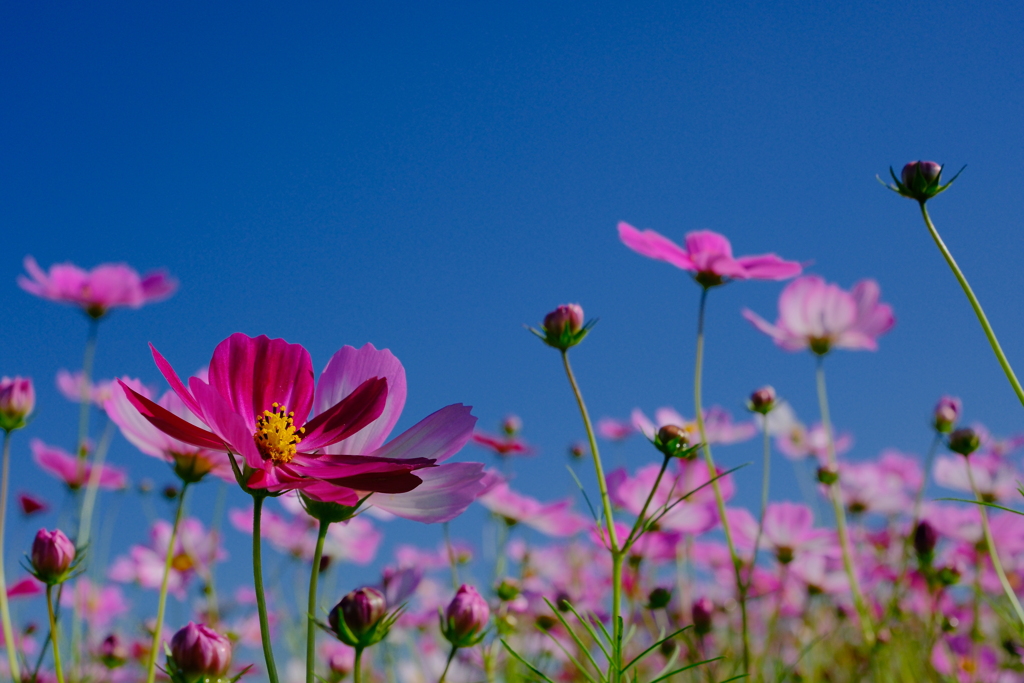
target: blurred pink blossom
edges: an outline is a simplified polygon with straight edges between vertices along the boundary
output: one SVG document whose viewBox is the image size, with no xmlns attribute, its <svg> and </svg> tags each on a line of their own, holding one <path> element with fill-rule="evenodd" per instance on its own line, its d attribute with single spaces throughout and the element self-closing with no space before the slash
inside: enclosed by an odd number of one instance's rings
<svg viewBox="0 0 1024 683">
<path fill-rule="evenodd" d="M 562 501 L 544 504 L 533 498 L 512 491 L 506 482 L 501 482 L 478 499 L 480 503 L 494 514 L 503 518 L 512 523 L 521 523 L 547 535 L 556 537 L 571 536 L 586 528 L 589 524 L 586 518 L 570 510 L 571 501 Z"/>
<path fill-rule="evenodd" d="M 60 479 L 72 490 L 76 490 L 88 483 L 94 468 L 93 464 L 84 459 L 76 457 L 59 448 L 48 445 L 38 439 L 33 439 L 30 444 L 36 464 L 45 472 Z M 105 463 L 100 471 L 98 484 L 101 489 L 115 490 L 127 487 L 127 477 L 124 471 Z"/>
<path fill-rule="evenodd" d="M 88 578 L 83 576 L 76 580 L 73 585 L 69 584 L 62 590 L 61 605 L 75 609 L 92 629 L 101 630 L 105 629 L 113 619 L 128 611 L 129 605 L 124 598 L 121 589 L 114 585 L 108 585 L 100 586 L 95 584 Z"/>
<path fill-rule="evenodd" d="M 703 414 L 707 439 L 710 444 L 721 444 L 725 445 L 743 442 L 755 436 L 758 430 L 757 425 L 752 421 L 734 422 L 730 413 L 719 405 L 706 408 Z M 695 419 L 685 418 L 672 407 L 663 407 L 655 410 L 655 419 L 653 423 L 638 407 L 632 411 L 631 418 L 634 428 L 652 441 L 658 429 L 667 425 L 677 426 L 685 430 L 692 445 L 700 442 L 699 430 Z"/>
<path fill-rule="evenodd" d="M 597 433 L 603 438 L 613 441 L 622 441 L 628 438 L 638 431 L 631 422 L 619 420 L 608 417 L 604 417 L 599 419 L 596 425 Z"/>
<path fill-rule="evenodd" d="M 220 545 L 219 535 L 214 531 L 208 531 L 198 518 L 185 518 L 180 524 L 171 557 L 170 571 L 168 575 L 168 590 L 180 599 L 184 598 L 187 586 L 192 576 L 199 576 L 204 582 L 209 581 L 213 564 L 226 558 L 227 554 Z M 137 583 L 145 588 L 159 590 L 162 582 L 172 528 L 171 524 L 164 520 L 158 520 L 152 525 L 149 546 L 136 545 L 131 547 L 128 555 L 116 558 L 108 571 L 108 579 L 124 583 Z"/>
</svg>

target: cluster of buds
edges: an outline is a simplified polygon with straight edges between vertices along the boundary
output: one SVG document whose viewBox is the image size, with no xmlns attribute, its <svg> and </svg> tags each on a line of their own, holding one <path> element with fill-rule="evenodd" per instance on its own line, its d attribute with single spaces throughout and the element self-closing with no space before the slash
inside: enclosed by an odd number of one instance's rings
<svg viewBox="0 0 1024 683">
<path fill-rule="evenodd" d="M 52 531 L 40 528 L 33 542 L 31 550 L 29 571 L 40 581 L 49 586 L 60 584 L 68 580 L 75 571 L 83 558 L 77 553 L 74 543 L 59 529 Z"/>
<path fill-rule="evenodd" d="M 350 592 L 330 611 L 328 618 L 329 630 L 342 642 L 359 650 L 372 646 L 385 638 L 400 614 L 401 608 L 388 614 L 386 598 L 380 591 L 371 587 L 363 587 Z"/>
<path fill-rule="evenodd" d="M 766 415 L 775 407 L 777 399 L 776 393 L 773 387 L 766 385 L 752 393 L 748 401 L 747 406 L 748 410 L 759 414 Z"/>
<path fill-rule="evenodd" d="M 978 449 L 980 445 L 980 438 L 978 434 L 975 430 L 968 428 L 963 428 L 950 432 L 947 444 L 950 450 L 966 457 L 970 455 Z"/>
<path fill-rule="evenodd" d="M 464 584 L 457 591 L 455 596 L 444 612 L 440 614 L 441 633 L 454 648 L 462 648 L 474 646 L 481 642 L 485 635 L 490 616 L 490 610 L 487 603 L 474 587 Z"/>
<path fill-rule="evenodd" d="M 565 304 L 558 307 L 546 315 L 540 329 L 527 328 L 549 345 L 563 352 L 580 343 L 596 323 L 596 319 L 584 323 L 584 315 L 583 310 L 579 304 Z"/>
<path fill-rule="evenodd" d="M 932 161 L 914 161 L 906 164 L 902 170 L 901 175 L 898 179 L 894 171 L 890 166 L 890 174 L 895 184 L 885 186 L 904 197 L 910 198 L 922 203 L 946 190 L 957 178 L 964 169 L 960 169 L 954 177 L 944 184 L 941 183 L 941 174 L 944 166 Z"/>
<path fill-rule="evenodd" d="M 0 429 L 9 432 L 24 427 L 35 406 L 35 396 L 34 387 L 31 379 L 19 377 L 10 378 L 5 376 L 0 379 Z"/>
<path fill-rule="evenodd" d="M 689 459 L 695 458 L 701 444 L 690 445 L 688 432 L 685 428 L 675 425 L 665 425 L 658 430 L 652 442 L 654 446 L 668 458 L 674 457 L 678 458 Z"/>
<path fill-rule="evenodd" d="M 245 671 L 230 680 L 226 678 L 231 663 L 232 651 L 229 639 L 205 625 L 190 622 L 172 637 L 167 662 L 167 670 L 173 683 L 212 683 L 216 681 L 237 681 Z"/>
<path fill-rule="evenodd" d="M 943 396 L 938 402 L 933 413 L 932 425 L 935 430 L 942 434 L 949 434 L 954 428 L 959 420 L 961 414 L 962 406 L 960 399 L 955 397 L 947 396 Z"/>
</svg>

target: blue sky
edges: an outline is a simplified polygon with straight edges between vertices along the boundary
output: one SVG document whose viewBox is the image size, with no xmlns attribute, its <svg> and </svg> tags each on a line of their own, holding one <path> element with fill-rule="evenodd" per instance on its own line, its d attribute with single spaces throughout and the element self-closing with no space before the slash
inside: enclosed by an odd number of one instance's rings
<svg viewBox="0 0 1024 683">
<path fill-rule="evenodd" d="M 925 231 L 913 203 L 883 190 L 873 177 L 921 156 L 967 169 L 954 188 L 931 204 L 933 217 L 980 295 L 1011 359 L 1024 369 L 1022 183 L 1024 163 L 1024 12 L 1019 3 L 526 3 L 501 5 L 194 3 L 5 3 L 0 10 L 0 220 L 4 247 L 0 252 L 0 374 L 32 374 L 39 386 L 39 416 L 16 444 L 12 487 L 58 496 L 28 460 L 28 436 L 70 447 L 77 413 L 54 389 L 54 373 L 79 366 L 86 325 L 75 311 L 34 299 L 14 285 L 26 253 L 43 263 L 125 261 L 142 270 L 165 266 L 182 284 L 168 303 L 112 315 L 101 331 L 96 372 L 159 381 L 145 344 L 152 342 L 185 373 L 206 363 L 216 343 L 234 331 L 283 337 L 308 347 L 319 367 L 343 344 L 390 347 L 408 368 L 410 395 L 401 428 L 447 403 L 468 402 L 488 429 L 510 411 L 521 415 L 539 455 L 517 464 L 517 487 L 545 499 L 569 493 L 565 448 L 584 434 L 555 354 L 522 329 L 559 303 L 578 300 L 601 323 L 572 357 L 594 417 L 671 405 L 690 415 L 697 288 L 682 272 L 627 251 L 614 234 L 619 219 L 679 239 L 689 230 L 708 228 L 727 234 L 739 254 L 777 252 L 844 286 L 874 276 L 899 320 L 877 353 L 836 353 L 828 362 L 835 422 L 857 438 L 850 458 L 869 458 L 888 445 L 921 454 L 928 442 L 927 415 L 941 393 L 963 396 L 968 420 L 982 420 L 1000 435 L 1024 431 L 1023 415 L 959 290 Z M 811 358 L 780 351 L 738 315 L 745 305 L 774 320 L 777 283 L 739 283 L 712 292 L 705 397 L 740 413 L 749 390 L 771 382 L 809 423 L 816 419 Z M 158 482 L 169 481 L 167 470 L 118 441 L 110 459 Z M 611 464 L 641 465 L 656 455 L 635 440 L 606 454 Z M 388 542 L 440 538 L 439 529 L 394 522 Z M 716 451 L 724 465 L 757 460 L 759 447 L 754 443 Z M 796 498 L 799 491 L 783 463 L 774 482 L 777 498 Z M 478 543 L 482 513 L 474 510 L 454 526 Z M 741 493 L 755 495 L 760 472 L 753 466 L 740 475 Z M 192 511 L 208 516 L 215 485 L 195 497 Z M 121 512 L 125 543 L 145 533 Z M 30 537 L 26 526 L 8 541 L 16 549 Z M 246 554 L 239 536 L 230 542 L 236 558 Z"/>
</svg>

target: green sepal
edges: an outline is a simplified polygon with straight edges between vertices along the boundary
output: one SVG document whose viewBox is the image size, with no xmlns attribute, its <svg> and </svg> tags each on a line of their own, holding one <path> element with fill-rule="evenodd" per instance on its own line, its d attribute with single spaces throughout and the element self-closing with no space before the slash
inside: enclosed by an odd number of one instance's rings
<svg viewBox="0 0 1024 683">
<path fill-rule="evenodd" d="M 956 180 L 966 167 L 962 167 L 947 183 L 941 185 L 941 175 L 944 165 L 942 165 L 939 172 L 932 181 L 925 180 L 919 165 L 915 170 L 914 177 L 909 185 L 904 183 L 896 176 L 894 169 L 890 166 L 890 173 L 895 185 L 889 185 L 876 175 L 877 180 L 884 186 L 900 195 L 923 203 L 929 199 L 945 191 Z"/>
<path fill-rule="evenodd" d="M 372 493 L 360 499 L 355 506 L 347 506 L 331 502 L 317 501 L 300 492 L 299 496 L 301 504 L 309 516 L 322 522 L 330 524 L 347 521 L 355 515 L 363 503 Z"/>
<path fill-rule="evenodd" d="M 595 318 L 589 321 L 580 329 L 574 332 L 567 326 L 558 335 L 548 331 L 542 324 L 540 330 L 527 326 L 525 327 L 548 345 L 561 351 L 565 351 L 574 346 L 579 344 L 585 338 L 589 332 L 597 323 L 599 319 Z"/>
</svg>

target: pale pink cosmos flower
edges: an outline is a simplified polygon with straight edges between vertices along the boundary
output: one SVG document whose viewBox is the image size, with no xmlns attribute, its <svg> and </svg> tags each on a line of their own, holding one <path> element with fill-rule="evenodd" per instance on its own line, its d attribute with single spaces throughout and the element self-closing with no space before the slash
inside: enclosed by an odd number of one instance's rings
<svg viewBox="0 0 1024 683">
<path fill-rule="evenodd" d="M 980 444 L 979 451 L 985 453 L 989 453 L 998 457 L 1005 457 L 1011 454 L 1024 445 L 1024 434 L 1019 434 L 1008 437 L 996 437 L 983 425 L 979 423 L 975 423 L 970 426 L 979 437 Z"/>
<path fill-rule="evenodd" d="M 86 484 L 92 476 L 94 465 L 83 459 L 74 456 L 59 448 L 48 445 L 38 439 L 34 439 L 29 443 L 36 463 L 43 471 L 61 480 L 72 490 L 77 490 Z M 118 490 L 127 487 L 127 477 L 124 471 L 106 463 L 101 469 L 98 479 L 98 485 L 101 489 Z"/>
<path fill-rule="evenodd" d="M 730 242 L 724 236 L 708 230 L 689 232 L 685 238 L 685 248 L 650 229 L 641 231 L 624 222 L 619 222 L 618 229 L 620 239 L 627 246 L 641 255 L 666 262 L 679 268 L 693 273 L 698 282 L 705 286 L 711 286 L 735 279 L 784 280 L 798 275 L 803 270 L 799 263 L 784 260 L 774 254 L 733 258 Z"/>
<path fill-rule="evenodd" d="M 333 561 L 366 565 L 373 561 L 382 540 L 382 535 L 369 520 L 357 515 L 346 522 L 332 524 L 329 528 L 322 555 Z M 313 560 L 317 538 L 316 522 L 303 511 L 286 517 L 265 509 L 262 514 L 261 535 L 279 551 L 307 562 Z M 229 520 L 236 529 L 244 533 L 252 534 L 253 508 L 249 506 L 247 510 L 235 509 L 229 510 Z"/>
<path fill-rule="evenodd" d="M 108 585 L 100 586 L 95 584 L 88 578 L 83 576 L 76 580 L 73 585 L 67 585 L 61 595 L 61 605 L 66 607 L 75 609 L 82 617 L 91 629 L 103 630 L 117 617 L 127 612 L 129 607 L 120 588 L 114 585 Z"/>
<path fill-rule="evenodd" d="M 451 562 L 447 545 L 442 543 L 434 549 L 425 549 L 410 545 L 404 544 L 397 547 L 394 553 L 395 560 L 400 568 L 414 568 L 426 570 L 445 568 L 449 567 Z M 463 541 L 458 539 L 452 539 L 451 544 L 452 553 L 459 564 L 469 563 L 473 557 L 473 548 Z"/>
<path fill-rule="evenodd" d="M 174 547 L 171 551 L 171 563 L 168 578 L 168 590 L 180 599 L 184 598 L 186 589 L 191 579 L 196 576 L 205 582 L 210 581 L 212 565 L 226 558 L 227 554 L 221 546 L 219 535 L 216 531 L 206 529 L 198 518 L 186 518 L 180 523 Z M 157 520 L 151 528 L 149 546 L 137 545 L 131 547 L 128 555 L 116 558 L 108 571 L 108 578 L 123 583 L 136 583 L 147 589 L 160 590 L 173 526 L 165 520 Z"/>
<path fill-rule="evenodd" d="M 659 520 L 659 527 L 671 531 L 694 535 L 702 533 L 714 527 L 719 521 L 713 508 L 714 496 L 712 488 L 706 485 L 709 481 L 706 466 L 702 463 L 676 460 L 666 472 L 651 498 L 648 515 L 657 515 L 671 505 L 671 509 Z M 635 515 L 639 514 L 647 497 L 653 488 L 660 466 L 652 464 L 638 469 L 632 478 L 622 468 L 608 474 L 607 480 L 610 498 L 614 504 Z M 724 500 L 730 499 L 735 491 L 731 476 L 718 479 Z"/>
<path fill-rule="evenodd" d="M 873 512 L 886 515 L 898 515 L 912 509 L 914 498 L 923 481 L 923 474 L 920 466 L 915 459 L 892 449 L 882 452 L 879 461 L 855 462 L 845 462 L 840 465 L 839 492 L 844 505 L 852 512 Z"/>
<path fill-rule="evenodd" d="M 558 537 L 572 536 L 586 528 L 589 524 L 586 518 L 570 510 L 572 503 L 568 500 L 545 504 L 535 499 L 513 491 L 506 482 L 500 482 L 492 487 L 488 492 L 478 498 L 479 503 L 496 515 L 503 518 L 509 523 L 521 523 L 546 535 Z"/>
<path fill-rule="evenodd" d="M 96 380 L 85 387 L 83 371 L 72 372 L 62 369 L 57 372 L 56 380 L 57 388 L 64 397 L 70 401 L 80 404 L 84 395 L 93 404 L 100 408 L 105 408 L 105 403 L 114 396 L 117 385 L 117 380 Z M 138 378 L 121 377 L 120 380 L 139 393 L 148 398 L 152 396 L 152 391 Z M 122 394 L 121 390 L 117 389 L 116 394 Z"/>
<path fill-rule="evenodd" d="M 613 441 L 622 441 L 628 438 L 638 431 L 630 421 L 619 420 L 609 417 L 604 417 L 599 419 L 596 425 L 597 433 L 603 438 Z"/>
<path fill-rule="evenodd" d="M 982 497 L 989 502 L 1013 500 L 1018 497 L 1017 488 L 1021 473 L 1007 460 L 991 453 L 974 453 L 969 459 L 959 455 L 947 455 L 936 457 L 933 469 L 933 477 L 940 486 L 961 491 L 972 492 L 967 467 L 969 462 L 976 486 Z"/>
<path fill-rule="evenodd" d="M 880 289 L 875 280 L 867 279 L 858 282 L 849 293 L 834 284 L 827 284 L 820 276 L 803 276 L 786 286 L 779 298 L 779 317 L 774 326 L 747 308 L 742 313 L 756 328 L 770 336 L 778 346 L 789 351 L 811 350 L 820 356 L 833 348 L 877 350 L 877 338 L 893 327 L 895 320 L 890 305 L 879 303 Z"/>
<path fill-rule="evenodd" d="M 712 406 L 704 410 L 705 434 L 709 443 L 726 445 L 746 441 L 753 437 L 758 431 L 757 425 L 752 421 L 734 422 L 730 412 L 719 406 Z M 672 407 L 663 407 L 656 410 L 653 422 L 638 408 L 633 410 L 631 417 L 634 428 L 652 441 L 658 429 L 667 425 L 674 425 L 686 431 L 692 445 L 700 442 L 699 430 L 695 419 L 685 418 Z"/>
<path fill-rule="evenodd" d="M 760 548 L 770 550 L 781 563 L 788 564 L 797 557 L 806 553 L 814 553 L 830 557 L 839 555 L 834 533 L 830 530 L 814 528 L 813 512 L 805 505 L 788 502 L 770 503 L 766 509 L 759 544 Z M 746 508 L 728 508 L 727 513 L 736 544 L 741 548 L 752 550 L 758 535 L 759 522 Z"/>
<path fill-rule="evenodd" d="M 812 456 L 823 463 L 827 462 L 827 434 L 820 423 L 808 428 L 798 420 L 791 406 L 787 403 L 780 403 L 768 416 L 767 426 L 770 435 L 775 436 L 775 445 L 783 455 L 792 460 L 800 460 Z M 842 432 L 834 435 L 834 448 L 838 456 L 852 449 L 853 437 L 848 433 Z"/>
<path fill-rule="evenodd" d="M 42 270 L 32 256 L 26 256 L 24 263 L 28 276 L 18 276 L 18 283 L 21 288 L 34 295 L 53 301 L 80 306 L 90 317 L 100 318 L 110 309 L 118 307 L 139 308 L 146 304 L 161 301 L 171 296 L 177 290 L 177 281 L 162 271 L 154 271 L 141 276 L 135 270 L 123 263 L 101 264 L 88 272 L 70 263 L 56 264 L 51 266 L 48 273 Z"/>
</svg>

